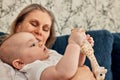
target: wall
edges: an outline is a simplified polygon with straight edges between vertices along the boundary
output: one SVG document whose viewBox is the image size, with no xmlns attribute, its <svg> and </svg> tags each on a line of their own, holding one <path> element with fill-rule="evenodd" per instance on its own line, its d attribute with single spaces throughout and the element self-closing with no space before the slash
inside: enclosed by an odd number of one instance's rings
<svg viewBox="0 0 120 80">
<path fill-rule="evenodd" d="M 60 35 L 69 34 L 72 28 L 75 27 L 82 27 L 86 29 L 87 30 L 91 30 L 106 29 L 112 32 L 120 32 L 120 0 L 0 0 L 0 31 L 7 32 L 9 32 L 9 26 L 10 24 L 15 18 L 20 11 L 22 9 L 27 5 L 32 3 L 36 3 L 41 4 L 45 7 L 53 12 L 55 16 L 56 20 L 56 29 L 57 35 Z"/>
</svg>

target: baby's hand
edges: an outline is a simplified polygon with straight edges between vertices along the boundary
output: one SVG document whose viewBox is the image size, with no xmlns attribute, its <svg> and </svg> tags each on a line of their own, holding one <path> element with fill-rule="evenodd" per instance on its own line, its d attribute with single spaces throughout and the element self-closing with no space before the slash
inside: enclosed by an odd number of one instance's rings
<svg viewBox="0 0 120 80">
<path fill-rule="evenodd" d="M 88 34 L 86 36 L 87 41 L 91 44 L 92 48 L 94 45 L 94 41 L 92 37 Z"/>
<path fill-rule="evenodd" d="M 86 35 L 84 30 L 80 28 L 81 29 L 77 28 L 74 28 L 76 29 L 73 29 L 69 38 L 68 43 L 75 43 L 81 46 L 83 44 L 86 39 Z"/>
</svg>

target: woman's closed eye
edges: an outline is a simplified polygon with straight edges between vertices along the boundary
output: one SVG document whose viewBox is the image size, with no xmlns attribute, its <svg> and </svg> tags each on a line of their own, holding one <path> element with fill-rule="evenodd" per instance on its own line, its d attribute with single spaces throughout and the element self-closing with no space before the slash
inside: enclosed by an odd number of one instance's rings
<svg viewBox="0 0 120 80">
<path fill-rule="evenodd" d="M 30 22 L 32 26 L 36 27 L 40 24 L 36 21 L 32 21 Z"/>
<path fill-rule="evenodd" d="M 48 25 L 44 25 L 43 28 L 43 30 L 47 32 L 51 30 L 50 29 Z"/>
</svg>

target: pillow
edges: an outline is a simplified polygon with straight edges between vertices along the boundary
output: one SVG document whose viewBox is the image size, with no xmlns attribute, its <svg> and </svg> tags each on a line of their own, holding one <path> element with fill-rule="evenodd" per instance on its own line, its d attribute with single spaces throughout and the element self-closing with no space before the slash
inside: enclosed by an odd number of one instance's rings
<svg viewBox="0 0 120 80">
<path fill-rule="evenodd" d="M 113 49 L 112 54 L 112 65 L 113 79 L 116 80 L 120 80 L 120 61 L 119 63 L 120 59 L 120 33 L 113 33 L 114 39 Z"/>
<path fill-rule="evenodd" d="M 7 33 L 1 32 L 0 32 L 0 36 L 1 36 Z"/>
<path fill-rule="evenodd" d="M 53 46 L 52 45 L 52 49 L 56 50 L 57 52 L 63 55 L 65 51 L 66 47 L 68 43 L 68 41 L 69 35 L 65 35 L 57 37 L 55 42 Z"/>
<path fill-rule="evenodd" d="M 104 66 L 108 71 L 106 75 L 106 76 L 105 80 L 112 80 L 112 76 L 111 65 L 111 56 L 113 41 L 113 37 L 111 33 L 109 31 L 105 30 L 97 30 L 93 31 L 88 31 L 85 33 L 89 34 L 93 37 L 94 41 L 94 48 L 93 46 L 94 50 L 94 53 L 98 62 L 100 66 Z M 57 51 L 58 52 L 63 55 L 68 42 L 68 39 L 69 35 L 63 35 L 65 36 L 61 36 L 57 37 L 57 38 L 52 48 L 53 49 Z M 90 63 L 88 59 L 86 59 L 85 64 L 89 66 L 91 69 L 91 67 Z"/>
</svg>

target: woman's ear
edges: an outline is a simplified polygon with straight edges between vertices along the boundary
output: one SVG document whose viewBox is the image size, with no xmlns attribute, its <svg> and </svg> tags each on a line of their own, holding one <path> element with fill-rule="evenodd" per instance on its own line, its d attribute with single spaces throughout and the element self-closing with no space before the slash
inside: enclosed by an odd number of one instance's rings
<svg viewBox="0 0 120 80">
<path fill-rule="evenodd" d="M 14 67 L 19 70 L 23 68 L 25 64 L 21 59 L 15 59 L 12 63 L 13 67 Z"/>
<path fill-rule="evenodd" d="M 20 32 L 21 28 L 21 24 L 19 23 L 18 23 L 16 28 L 16 32 Z"/>
</svg>

